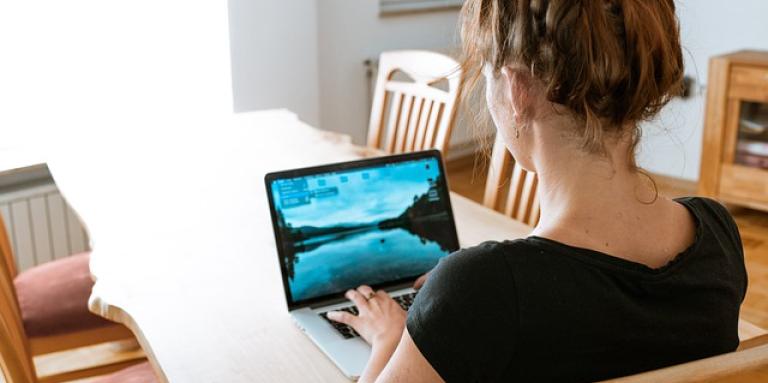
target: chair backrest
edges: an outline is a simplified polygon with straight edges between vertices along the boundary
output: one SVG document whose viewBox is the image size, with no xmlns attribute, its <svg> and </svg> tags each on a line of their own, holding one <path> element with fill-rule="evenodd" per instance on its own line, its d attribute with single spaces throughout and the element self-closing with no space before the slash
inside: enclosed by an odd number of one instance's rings
<svg viewBox="0 0 768 383">
<path fill-rule="evenodd" d="M 655 382 L 685 383 L 704 382 L 760 382 L 765 381 L 768 367 L 768 343 L 716 356 L 656 370 L 625 377 L 603 381 L 603 383 L 632 383 Z"/>
<path fill-rule="evenodd" d="M 456 117 L 457 101 L 460 91 L 462 74 L 458 62 L 449 57 L 435 52 L 414 50 L 384 52 L 380 55 L 378 72 L 369 126 L 368 146 L 389 153 L 401 153 L 435 148 L 440 150 L 445 154 Z M 414 80 L 412 82 L 395 80 L 395 76 L 399 71 Z M 434 86 L 447 81 L 447 91 Z"/>
<path fill-rule="evenodd" d="M 515 161 L 507 149 L 500 135 L 497 134 L 494 144 L 486 181 L 483 204 L 488 207 L 498 211 L 530 226 L 535 226 L 538 221 L 540 214 L 537 187 L 538 180 L 536 174 L 525 170 Z"/>
<path fill-rule="evenodd" d="M 0 364 L 7 383 L 35 383 L 36 375 L 32 361 L 28 340 L 24 329 L 13 280 L 13 273 L 6 259 L 13 259 L 10 245 L 3 220 L 0 215 L 0 259 L 0 297 Z"/>
<path fill-rule="evenodd" d="M 0 227 L 0 262 L 4 262 L 6 267 L 10 274 L 11 278 L 15 278 L 17 271 L 14 257 L 11 244 L 8 237 L 6 227 L 4 223 Z M 0 215 L 0 223 L 2 223 L 2 218 Z"/>
</svg>

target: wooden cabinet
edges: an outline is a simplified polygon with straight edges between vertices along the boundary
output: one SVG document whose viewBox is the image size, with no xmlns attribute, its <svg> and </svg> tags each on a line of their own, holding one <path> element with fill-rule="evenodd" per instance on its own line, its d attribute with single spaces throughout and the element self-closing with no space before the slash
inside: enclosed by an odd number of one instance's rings
<svg viewBox="0 0 768 383">
<path fill-rule="evenodd" d="M 768 211 L 768 52 L 741 51 L 731 54 L 715 57 L 710 60 L 699 189 L 701 195 L 708 196 L 730 203 Z"/>
</svg>

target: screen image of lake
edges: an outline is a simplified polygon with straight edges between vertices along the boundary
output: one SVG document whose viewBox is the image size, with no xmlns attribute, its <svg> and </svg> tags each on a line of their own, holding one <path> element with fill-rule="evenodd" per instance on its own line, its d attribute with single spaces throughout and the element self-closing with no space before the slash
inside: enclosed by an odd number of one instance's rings
<svg viewBox="0 0 768 383">
<path fill-rule="evenodd" d="M 375 227 L 349 233 L 325 236 L 317 239 L 321 244 L 312 246 L 312 243 L 303 243 L 308 250 L 304 252 L 296 252 L 295 276 L 288 281 L 293 300 L 298 300 L 330 294 L 367 284 L 371 285 L 419 275 L 433 268 L 441 257 L 447 254 L 438 243 L 424 239 L 402 228 L 383 230 Z"/>
</svg>

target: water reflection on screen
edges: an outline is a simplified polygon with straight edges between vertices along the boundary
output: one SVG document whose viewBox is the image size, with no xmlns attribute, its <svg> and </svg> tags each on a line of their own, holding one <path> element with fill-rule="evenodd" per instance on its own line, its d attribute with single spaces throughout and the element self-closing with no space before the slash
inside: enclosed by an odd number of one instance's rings
<svg viewBox="0 0 768 383">
<path fill-rule="evenodd" d="M 288 274 L 290 292 L 294 302 L 339 292 L 365 284 L 376 284 L 414 276 L 429 270 L 455 246 L 445 195 L 445 183 L 436 158 L 427 158 L 374 167 L 295 178 L 274 180 L 271 186 L 281 240 L 283 262 Z"/>
</svg>

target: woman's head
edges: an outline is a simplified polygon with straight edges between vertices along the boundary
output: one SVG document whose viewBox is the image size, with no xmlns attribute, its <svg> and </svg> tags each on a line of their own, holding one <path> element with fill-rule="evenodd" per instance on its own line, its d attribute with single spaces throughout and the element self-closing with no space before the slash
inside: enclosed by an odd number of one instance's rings
<svg viewBox="0 0 768 383">
<path fill-rule="evenodd" d="M 581 149 L 589 153 L 602 154 L 611 140 L 624 139 L 629 140 L 630 164 L 634 166 L 634 148 L 639 137 L 638 123 L 653 117 L 681 87 L 683 74 L 683 61 L 674 0 L 467 0 L 462 11 L 462 35 L 465 57 L 464 68 L 469 83 L 475 83 L 483 72 L 488 82 L 487 95 L 491 112 L 501 133 L 509 140 L 520 135 L 512 131 L 548 114 L 565 116 L 573 121 L 571 134 Z"/>
</svg>

